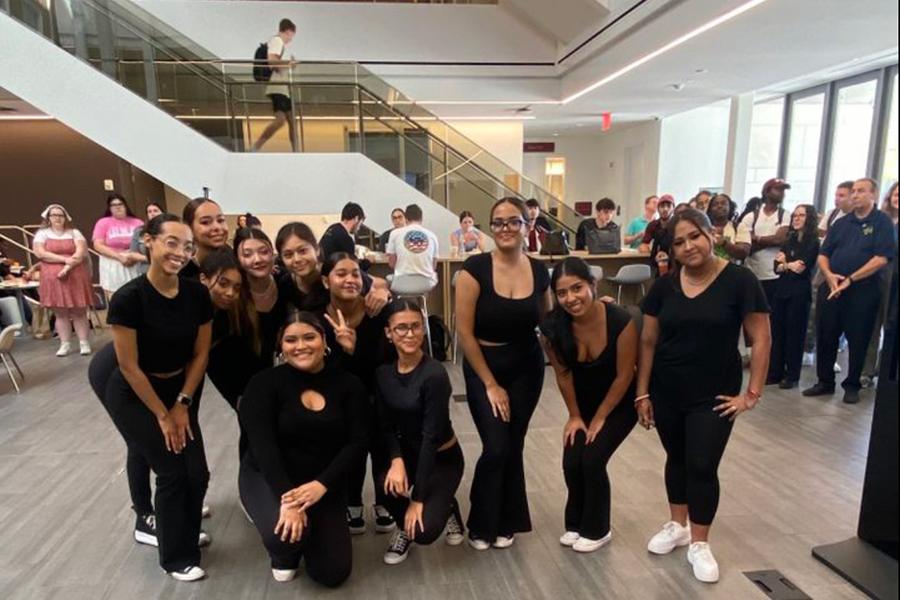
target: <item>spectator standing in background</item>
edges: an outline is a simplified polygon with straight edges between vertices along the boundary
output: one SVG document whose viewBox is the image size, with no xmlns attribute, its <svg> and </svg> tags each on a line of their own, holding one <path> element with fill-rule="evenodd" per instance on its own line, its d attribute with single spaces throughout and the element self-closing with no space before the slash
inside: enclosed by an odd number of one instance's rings
<svg viewBox="0 0 900 600">
<path fill-rule="evenodd" d="M 667 194 L 662 196 L 659 200 L 657 210 L 659 215 L 657 219 L 648 224 L 646 231 L 639 247 L 639 251 L 649 253 L 653 261 L 656 275 L 662 275 L 668 272 L 671 238 L 667 227 L 669 220 L 673 214 L 674 200 L 672 196 Z"/>
<path fill-rule="evenodd" d="M 129 247 L 129 251 L 135 261 L 136 267 L 140 275 L 146 273 L 149 265 L 149 260 L 143 238 L 145 226 L 142 226 L 134 230 Z M 159 215 L 163 213 L 162 207 L 158 203 L 150 202 L 146 207 L 146 212 L 147 222 Z"/>
<path fill-rule="evenodd" d="M 355 256 L 355 242 L 354 237 L 365 220 L 365 213 L 359 204 L 350 202 L 343 207 L 339 223 L 332 224 L 326 230 L 319 242 L 322 261 L 327 260 L 333 253 L 342 252 Z"/>
<path fill-rule="evenodd" d="M 275 120 L 266 127 L 252 147 L 252 151 L 257 151 L 282 127 L 287 123 L 292 150 L 297 151 L 293 117 L 293 108 L 290 89 L 286 83 L 290 81 L 290 60 L 284 60 L 285 47 L 291 43 L 296 33 L 296 26 L 291 20 L 285 18 L 280 21 L 278 33 L 267 42 L 268 65 L 271 70 L 270 84 L 265 87 L 265 93 L 271 100 Z"/>
<path fill-rule="evenodd" d="M 624 237 L 624 243 L 633 249 L 638 249 L 641 244 L 645 232 L 649 224 L 655 217 L 659 200 L 657 196 L 653 195 L 645 199 L 644 204 L 644 214 L 632 220 L 627 226 Z"/>
<path fill-rule="evenodd" d="M 708 208 L 710 202 L 713 197 L 713 193 L 706 190 L 702 190 L 695 196 L 691 203 L 692 207 L 702 212 L 706 212 Z"/>
<path fill-rule="evenodd" d="M 591 219 L 586 219 L 581 222 L 576 233 L 576 250 L 586 250 L 592 254 L 609 254 L 621 252 L 621 228 L 612 220 L 616 213 L 616 205 L 610 198 L 603 198 L 595 204 L 595 217 Z"/>
<path fill-rule="evenodd" d="M 822 216 L 819 225 L 819 234 L 821 238 L 825 237 L 829 228 L 839 219 L 854 211 L 853 210 L 852 192 L 854 181 L 846 181 L 839 184 L 835 191 L 834 202 L 834 206 L 832 210 Z"/>
<path fill-rule="evenodd" d="M 383 232 L 379 239 L 379 246 L 382 251 L 386 252 L 389 239 L 392 232 L 397 229 L 406 226 L 407 222 L 405 213 L 403 209 L 398 207 L 398 208 L 393 209 L 391 213 L 392 229 Z"/>
<path fill-rule="evenodd" d="M 95 225 L 92 236 L 94 250 L 100 254 L 99 267 L 99 282 L 108 299 L 123 285 L 141 274 L 137 265 L 141 261 L 129 251 L 135 230 L 143 227 L 143 222 L 134 215 L 123 196 L 113 192 L 107 198 L 107 208 L 103 216 Z"/>
<path fill-rule="evenodd" d="M 751 244 L 750 232 L 746 228 L 735 225 L 734 220 L 737 208 L 736 204 L 727 194 L 718 194 L 709 203 L 706 212 L 713 228 L 714 253 L 721 258 L 733 262 L 739 262 L 747 258 L 750 252 Z"/>
<path fill-rule="evenodd" d="M 758 277 L 771 307 L 773 302 L 779 276 L 775 271 L 775 259 L 787 238 L 789 217 L 782 206 L 786 190 L 792 187 L 782 179 L 770 179 L 763 187 L 760 207 L 744 216 L 737 227 L 750 231 L 751 241 L 750 255 L 744 264 Z"/>
<path fill-rule="evenodd" d="M 803 392 L 803 396 L 818 396 L 832 394 L 835 388 L 835 374 L 833 366 L 837 355 L 839 339 L 842 334 L 847 337 L 849 350 L 847 375 L 842 384 L 845 403 L 854 404 L 859 401 L 860 377 L 868 345 L 873 332 L 881 294 L 879 287 L 883 269 L 894 259 L 896 229 L 888 216 L 875 208 L 878 186 L 874 180 L 866 178 L 855 181 L 852 194 L 854 211 L 834 224 L 821 247 L 818 264 L 825 278 L 817 293 L 817 384 Z"/>
</svg>

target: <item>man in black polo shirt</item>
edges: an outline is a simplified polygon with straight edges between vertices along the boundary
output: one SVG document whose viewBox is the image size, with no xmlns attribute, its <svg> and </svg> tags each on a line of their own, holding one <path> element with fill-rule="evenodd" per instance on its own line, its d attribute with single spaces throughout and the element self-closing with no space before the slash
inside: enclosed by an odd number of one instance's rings
<svg viewBox="0 0 900 600">
<path fill-rule="evenodd" d="M 849 349 L 848 372 L 841 386 L 845 389 L 844 402 L 852 405 L 859 401 L 860 377 L 868 344 L 873 331 L 880 299 L 879 284 L 883 269 L 895 256 L 893 225 L 889 217 L 875 208 L 879 186 L 873 179 L 860 179 L 855 182 L 852 191 L 853 211 L 833 224 L 820 250 L 818 265 L 825 279 L 817 294 L 817 384 L 803 392 L 803 396 L 819 396 L 833 393 L 835 388 L 834 364 L 837 356 L 839 339 L 842 333 L 847 337 Z"/>
<path fill-rule="evenodd" d="M 354 237 L 365 219 L 365 213 L 359 204 L 349 202 L 342 208 L 341 221 L 328 227 L 319 242 L 322 260 L 326 260 L 333 254 L 337 252 L 343 252 L 354 255 L 355 251 L 355 244 Z"/>
</svg>

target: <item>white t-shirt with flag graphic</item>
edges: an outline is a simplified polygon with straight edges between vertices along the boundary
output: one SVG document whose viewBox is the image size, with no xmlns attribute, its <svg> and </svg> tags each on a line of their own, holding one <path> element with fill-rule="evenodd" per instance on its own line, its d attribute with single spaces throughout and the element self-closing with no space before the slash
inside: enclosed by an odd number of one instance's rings
<svg viewBox="0 0 900 600">
<path fill-rule="evenodd" d="M 435 285 L 437 282 L 437 276 L 434 265 L 438 252 L 438 241 L 435 234 L 421 225 L 414 223 L 392 231 L 385 251 L 397 257 L 394 276 L 411 275 L 418 275 L 429 278 Z"/>
</svg>

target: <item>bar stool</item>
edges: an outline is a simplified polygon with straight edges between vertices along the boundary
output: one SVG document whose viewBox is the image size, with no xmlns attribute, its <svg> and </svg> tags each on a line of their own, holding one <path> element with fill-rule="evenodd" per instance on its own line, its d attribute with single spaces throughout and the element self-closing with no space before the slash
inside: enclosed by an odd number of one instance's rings
<svg viewBox="0 0 900 600">
<path fill-rule="evenodd" d="M 455 306 L 450 314 L 451 344 L 451 360 L 454 365 L 457 361 L 458 341 L 458 335 L 456 313 Z M 455 299 L 455 289 L 459 275 L 461 271 L 456 271 L 451 278 L 451 304 Z"/>
<path fill-rule="evenodd" d="M 414 299 L 419 301 L 423 310 L 425 318 L 425 326 L 427 342 L 427 352 L 431 357 L 432 353 L 431 331 L 428 318 L 427 297 L 430 292 L 436 287 L 435 283 L 427 277 L 420 275 L 410 274 L 412 275 L 395 275 L 390 278 L 390 288 L 393 295 L 397 298 L 407 298 Z"/>
<path fill-rule="evenodd" d="M 641 264 L 632 264 L 621 267 L 615 276 L 607 278 L 607 281 L 618 286 L 617 297 L 617 303 L 621 305 L 621 298 L 622 288 L 627 285 L 640 285 L 641 289 L 642 295 L 646 293 L 645 288 L 645 283 L 649 282 L 652 278 L 652 272 L 649 265 Z"/>
</svg>

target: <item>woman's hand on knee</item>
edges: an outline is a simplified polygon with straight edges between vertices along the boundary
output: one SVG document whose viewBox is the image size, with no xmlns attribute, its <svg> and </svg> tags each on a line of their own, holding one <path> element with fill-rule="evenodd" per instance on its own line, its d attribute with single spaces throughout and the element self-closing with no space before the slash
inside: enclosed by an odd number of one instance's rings
<svg viewBox="0 0 900 600">
<path fill-rule="evenodd" d="M 308 517 L 306 513 L 293 508 L 282 505 L 280 509 L 280 514 L 278 522 L 275 527 L 274 532 L 279 537 L 282 542 L 289 543 L 296 543 L 300 540 L 305 529 L 308 523 Z"/>
<path fill-rule="evenodd" d="M 404 462 L 402 458 L 395 458 L 391 460 L 391 465 L 385 477 L 384 488 L 385 493 L 395 497 L 399 497 L 408 495 L 408 480 Z"/>
<path fill-rule="evenodd" d="M 320 501 L 327 491 L 327 488 L 317 480 L 313 480 L 285 493 L 281 498 L 282 507 L 290 508 L 301 511 L 305 511 Z"/>
<path fill-rule="evenodd" d="M 583 432 L 587 436 L 588 429 L 580 415 L 576 416 L 571 416 L 564 427 L 564 447 L 573 446 L 575 443 L 578 432 Z"/>
<path fill-rule="evenodd" d="M 414 540 L 417 532 L 424 532 L 424 503 L 417 501 L 410 501 L 405 517 L 404 529 L 407 536 L 410 540 Z"/>
</svg>

